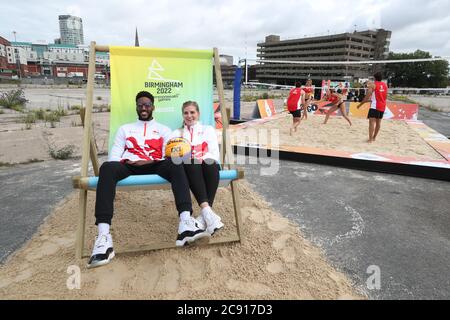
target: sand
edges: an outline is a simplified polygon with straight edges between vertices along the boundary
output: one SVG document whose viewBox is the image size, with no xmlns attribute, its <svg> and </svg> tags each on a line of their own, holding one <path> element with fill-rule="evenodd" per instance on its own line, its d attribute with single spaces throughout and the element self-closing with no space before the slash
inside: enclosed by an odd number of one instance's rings
<svg viewBox="0 0 450 320">
<path fill-rule="evenodd" d="M 420 137 L 418 133 L 409 127 L 407 123 L 402 121 L 388 120 L 382 121 L 380 131 L 376 141 L 372 144 L 367 143 L 368 137 L 368 120 L 351 117 L 352 125 L 351 127 L 343 117 L 330 117 L 326 125 L 322 124 L 324 120 L 324 116 L 318 115 L 309 115 L 307 120 L 303 120 L 294 134 L 290 136 L 289 129 L 292 123 L 292 115 L 285 113 L 281 118 L 244 129 L 235 131 L 231 135 L 233 143 L 242 143 L 244 142 L 259 143 L 258 138 L 261 134 L 257 130 L 261 129 L 266 130 L 270 130 L 279 129 L 279 145 L 284 146 L 298 146 L 318 148 L 328 150 L 334 150 L 355 153 L 373 153 L 381 155 L 392 155 L 402 157 L 411 157 L 417 159 L 425 159 L 442 160 L 445 159 Z M 257 132 L 256 136 L 250 132 Z M 263 138 L 268 134 L 262 134 Z"/>
<path fill-rule="evenodd" d="M 231 243 L 216 245 L 202 245 L 132 254 L 118 254 L 109 265 L 93 269 L 86 269 L 87 259 L 77 260 L 73 257 L 78 208 L 78 193 L 74 192 L 56 208 L 37 233 L 24 247 L 9 258 L 6 264 L 0 267 L 0 299 L 362 299 L 366 297 L 354 291 L 348 278 L 329 265 L 322 252 L 302 237 L 298 227 L 272 209 L 244 180 L 238 185 L 242 202 L 243 228 L 243 243 Z M 170 191 L 134 192 L 118 192 L 116 200 L 116 210 L 112 228 L 115 249 L 132 244 L 140 245 L 158 241 L 174 243 L 177 229 L 177 216 Z M 215 209 L 223 218 L 226 227 L 213 237 L 226 237 L 236 233 L 230 188 L 219 188 Z M 94 193 L 89 192 L 87 233 L 87 245 L 91 251 L 95 232 L 93 217 Z M 66 285 L 75 265 L 81 272 L 80 289 L 69 290 Z"/>
</svg>

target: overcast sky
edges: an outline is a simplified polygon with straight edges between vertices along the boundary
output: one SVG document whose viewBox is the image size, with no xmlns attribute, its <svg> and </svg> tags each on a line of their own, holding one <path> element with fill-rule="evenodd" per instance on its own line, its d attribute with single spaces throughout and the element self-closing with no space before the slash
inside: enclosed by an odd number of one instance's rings
<svg viewBox="0 0 450 320">
<path fill-rule="evenodd" d="M 202 49 L 218 47 L 221 54 L 233 55 L 236 63 L 238 58 L 256 58 L 256 43 L 264 41 L 266 35 L 277 34 L 283 39 L 322 35 L 379 28 L 387 29 L 393 31 L 390 50 L 396 52 L 411 52 L 417 49 L 428 51 L 433 55 L 450 56 L 450 0 L 361 0 L 357 1 L 343 0 L 312 0 L 308 1 L 290 0 L 137 0 L 83 0 L 79 1 L 53 0 L 0 0 L 0 36 L 14 42 L 14 30 L 18 41 L 35 42 L 41 40 L 51 43 L 60 36 L 58 16 L 64 14 L 76 15 L 83 19 L 84 39 L 86 44 L 93 40 L 102 45 L 134 45 L 135 28 L 138 27 L 140 46 Z"/>
</svg>

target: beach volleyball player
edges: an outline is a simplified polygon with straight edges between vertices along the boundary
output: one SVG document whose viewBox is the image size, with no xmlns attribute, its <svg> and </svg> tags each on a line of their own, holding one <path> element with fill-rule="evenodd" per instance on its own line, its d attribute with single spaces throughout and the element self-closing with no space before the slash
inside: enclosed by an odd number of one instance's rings
<svg viewBox="0 0 450 320">
<path fill-rule="evenodd" d="M 305 108 L 303 113 L 302 118 L 303 119 L 307 120 L 308 111 L 307 107 L 312 103 L 314 96 L 314 88 L 312 85 L 312 80 L 310 79 L 309 78 L 306 82 L 305 86 L 302 88 L 305 93 Z"/>
<path fill-rule="evenodd" d="M 297 128 L 301 121 L 301 113 L 303 108 L 303 112 L 308 112 L 306 111 L 305 96 L 305 91 L 301 87 L 301 82 L 295 82 L 295 88 L 290 90 L 289 95 L 287 99 L 287 106 L 289 113 L 291 113 L 293 117 L 293 121 L 292 125 L 290 129 L 290 134 L 291 136 L 295 130 L 296 133 Z"/>
<path fill-rule="evenodd" d="M 345 103 L 341 94 L 337 93 L 334 88 L 327 88 L 326 93 L 322 99 L 318 102 L 325 101 L 327 101 L 332 103 L 332 107 L 327 111 L 325 119 L 323 124 L 326 124 L 331 114 L 337 110 L 340 109 L 342 115 L 347 121 L 350 125 L 351 127 L 352 123 L 347 114 L 345 107 Z"/>
<path fill-rule="evenodd" d="M 369 136 L 368 143 L 371 143 L 375 141 L 380 129 L 381 125 L 381 121 L 383 117 L 387 102 L 388 87 L 386 83 L 382 82 L 382 75 L 379 71 L 373 75 L 375 80 L 374 82 L 369 82 L 367 86 L 368 87 L 368 91 L 365 97 L 357 107 L 358 109 L 365 103 L 371 101 L 370 109 L 368 113 L 369 125 Z"/>
</svg>

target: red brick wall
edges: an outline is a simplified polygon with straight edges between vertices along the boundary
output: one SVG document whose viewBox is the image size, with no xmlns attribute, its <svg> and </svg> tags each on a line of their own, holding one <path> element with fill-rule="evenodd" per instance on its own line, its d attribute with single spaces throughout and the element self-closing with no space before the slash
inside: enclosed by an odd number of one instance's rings
<svg viewBox="0 0 450 320">
<path fill-rule="evenodd" d="M 87 78 L 88 74 L 88 65 L 76 65 L 60 64 L 56 64 L 53 68 L 53 74 L 56 76 L 58 72 L 63 72 L 67 74 L 71 72 L 83 72 L 83 77 Z M 103 72 L 105 68 L 96 66 L 96 72 Z M 66 68 L 66 71 L 58 71 L 57 68 Z"/>
<path fill-rule="evenodd" d="M 8 67 L 8 62 L 6 57 L 0 57 L 0 69 L 7 69 Z"/>
<path fill-rule="evenodd" d="M 57 71 L 57 68 L 64 68 L 68 71 L 62 71 L 67 74 L 73 72 L 81 72 L 83 73 L 83 77 L 87 77 L 88 71 L 88 66 L 86 65 L 73 65 L 61 64 L 57 64 L 53 66 L 53 74 L 56 76 L 58 72 L 63 72 L 61 71 Z"/>
<path fill-rule="evenodd" d="M 7 40 L 4 38 L 0 36 L 0 44 L 2 44 L 6 46 L 11 46 L 11 43 Z"/>
<path fill-rule="evenodd" d="M 8 62 L 7 57 L 0 56 L 0 68 L 3 69 L 10 69 Z M 5 46 L 11 46 L 11 43 L 9 41 L 2 37 L 0 37 L 0 44 L 4 45 Z M 14 67 L 13 69 L 15 69 Z"/>
<path fill-rule="evenodd" d="M 41 66 L 37 64 L 29 64 L 28 67 L 28 72 L 32 74 L 39 75 L 37 74 L 41 74 Z"/>
</svg>

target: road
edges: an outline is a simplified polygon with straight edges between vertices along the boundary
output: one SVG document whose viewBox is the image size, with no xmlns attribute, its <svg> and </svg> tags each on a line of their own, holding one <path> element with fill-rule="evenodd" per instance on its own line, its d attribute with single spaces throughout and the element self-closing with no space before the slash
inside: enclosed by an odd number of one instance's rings
<svg viewBox="0 0 450 320">
<path fill-rule="evenodd" d="M 450 112 L 443 112 L 431 111 L 423 107 L 420 107 L 418 119 L 424 122 L 428 126 L 432 128 L 442 134 L 448 138 L 450 138 Z"/>
<path fill-rule="evenodd" d="M 360 290 L 364 292 L 372 299 L 450 299 L 450 212 L 449 208 L 450 183 L 446 182 L 394 175 L 368 172 L 311 164 L 281 161 L 277 176 L 262 176 L 260 168 L 256 166 L 246 165 L 246 178 L 254 187 L 278 211 L 284 216 L 297 223 L 306 238 L 322 248 L 332 265 L 349 276 Z M 369 290 L 366 284 L 375 267 L 380 271 L 380 290 Z"/>
<path fill-rule="evenodd" d="M 70 177 L 80 173 L 80 168 L 79 161 L 57 161 L 53 160 L 44 162 L 0 168 L 0 179 L 1 183 L 0 190 L 0 263 L 4 262 L 8 256 L 29 240 L 57 204 L 61 201 L 73 190 Z"/>
</svg>

